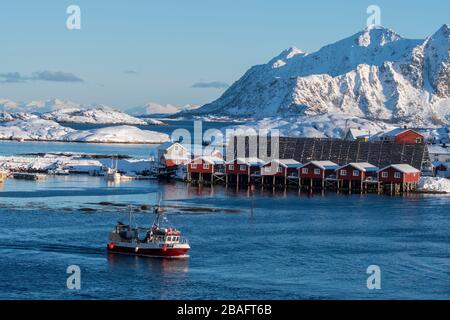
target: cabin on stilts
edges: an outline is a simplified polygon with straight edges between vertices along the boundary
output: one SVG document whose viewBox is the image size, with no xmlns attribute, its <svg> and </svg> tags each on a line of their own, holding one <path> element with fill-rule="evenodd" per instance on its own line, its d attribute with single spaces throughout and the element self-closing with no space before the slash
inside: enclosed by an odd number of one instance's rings
<svg viewBox="0 0 450 320">
<path fill-rule="evenodd" d="M 261 173 L 261 186 L 269 185 L 273 187 L 279 186 L 286 187 L 290 185 L 298 186 L 299 179 L 298 176 L 298 170 L 301 166 L 300 162 L 293 159 L 275 159 L 269 162 L 268 162 L 262 166 Z"/>
<path fill-rule="evenodd" d="M 351 193 L 353 189 L 362 193 L 370 191 L 377 191 L 379 187 L 379 183 L 377 180 L 377 172 L 379 168 L 369 163 L 365 162 L 353 162 L 342 166 L 336 169 L 336 173 L 337 187 L 338 190 L 345 190 Z"/>
<path fill-rule="evenodd" d="M 379 186 L 383 189 L 378 191 L 383 191 L 392 194 L 398 194 L 403 192 L 407 192 L 415 190 L 419 181 L 420 177 L 420 171 L 417 169 L 407 164 L 393 164 L 385 167 L 377 171 L 378 177 L 378 181 L 382 184 Z"/>
<path fill-rule="evenodd" d="M 202 183 L 213 184 L 223 182 L 225 182 L 225 164 L 223 159 L 219 157 L 213 156 L 203 156 L 193 159 L 187 166 L 187 178 L 189 182 L 197 183 L 204 184 Z"/>
<path fill-rule="evenodd" d="M 226 180 L 226 185 L 235 185 L 238 187 L 244 185 L 248 186 L 254 183 L 260 183 L 261 179 L 261 169 L 265 162 L 259 158 L 253 157 L 248 158 L 237 158 L 231 161 L 226 162 L 225 166 Z"/>
<path fill-rule="evenodd" d="M 315 189 L 319 189 L 324 190 L 326 186 L 327 179 L 335 179 L 335 170 L 340 166 L 332 161 L 311 161 L 303 165 L 298 168 L 299 174 L 299 184 L 300 188 L 305 188 L 311 191 Z"/>
</svg>

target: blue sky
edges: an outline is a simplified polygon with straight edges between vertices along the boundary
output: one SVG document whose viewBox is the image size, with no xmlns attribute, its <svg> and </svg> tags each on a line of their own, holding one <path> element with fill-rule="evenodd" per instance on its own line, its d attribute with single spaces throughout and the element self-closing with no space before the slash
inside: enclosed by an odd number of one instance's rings
<svg viewBox="0 0 450 320">
<path fill-rule="evenodd" d="M 221 1 L 209 0 L 83 1 L 43 0 L 39 1 L 11 0 L 0 0 L 0 33 L 1 37 L 0 64 L 0 80 L 20 78 L 21 82 L 7 81 L 0 82 L 0 97 L 16 100 L 36 100 L 57 97 L 84 103 L 102 103 L 122 108 L 137 106 L 150 101 L 180 105 L 189 104 L 202 104 L 217 98 L 225 90 L 223 84 L 232 84 L 252 65 L 264 63 L 284 49 L 293 45 L 307 52 L 312 52 L 329 43 L 351 35 L 364 28 L 367 19 L 366 8 L 372 4 L 380 5 L 382 25 L 393 29 L 406 38 L 424 38 L 434 32 L 444 23 L 450 23 L 450 1 L 437 0 L 417 1 L 382 1 L 348 0 L 344 1 L 256 0 L 235 0 Z M 66 9 L 71 3 L 81 7 L 81 30 L 68 31 L 66 27 Z"/>
</svg>

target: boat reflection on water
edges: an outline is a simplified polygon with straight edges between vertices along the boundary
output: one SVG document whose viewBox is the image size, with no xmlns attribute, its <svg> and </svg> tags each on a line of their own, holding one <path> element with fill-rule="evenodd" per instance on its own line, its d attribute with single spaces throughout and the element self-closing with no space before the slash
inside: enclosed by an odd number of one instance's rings
<svg viewBox="0 0 450 320">
<path fill-rule="evenodd" d="M 123 271 L 128 272 L 131 270 L 140 271 L 144 271 L 153 275 L 168 276 L 174 277 L 178 276 L 183 277 L 189 272 L 189 261 L 188 257 L 167 259 L 155 259 L 136 256 L 119 255 L 108 252 L 107 259 L 110 270 L 119 272 Z"/>
</svg>

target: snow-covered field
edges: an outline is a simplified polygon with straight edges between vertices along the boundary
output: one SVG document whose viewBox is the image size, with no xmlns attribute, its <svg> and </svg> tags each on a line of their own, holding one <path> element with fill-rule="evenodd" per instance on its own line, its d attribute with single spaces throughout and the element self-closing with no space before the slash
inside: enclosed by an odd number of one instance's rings
<svg viewBox="0 0 450 320">
<path fill-rule="evenodd" d="M 450 180 L 446 178 L 434 177 L 421 177 L 421 178 L 418 185 L 418 189 L 421 191 L 446 193 L 450 193 Z"/>
<path fill-rule="evenodd" d="M 86 142 L 111 143 L 152 143 L 156 144 L 166 142 L 170 140 L 169 136 L 166 134 L 148 130 L 142 130 L 136 127 L 126 125 L 87 130 L 76 130 L 65 127 L 54 121 L 37 118 L 33 118 L 26 121 L 22 120 L 16 120 L 7 122 L 0 126 L 0 140 L 23 140 L 46 141 Z"/>
</svg>

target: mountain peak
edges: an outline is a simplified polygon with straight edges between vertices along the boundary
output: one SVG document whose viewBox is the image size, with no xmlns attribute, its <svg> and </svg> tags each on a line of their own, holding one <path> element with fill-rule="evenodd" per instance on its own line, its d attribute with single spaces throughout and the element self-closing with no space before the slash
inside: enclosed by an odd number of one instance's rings
<svg viewBox="0 0 450 320">
<path fill-rule="evenodd" d="M 377 26 L 369 26 L 360 32 L 355 35 L 357 45 L 367 47 L 372 46 L 374 47 L 379 46 L 383 46 L 386 44 L 391 43 L 403 39 L 403 38 L 391 29 L 381 26 Z"/>
<path fill-rule="evenodd" d="M 303 51 L 294 46 L 292 46 L 287 49 L 283 50 L 279 55 L 274 58 L 270 60 L 269 64 L 272 65 L 272 68 L 277 68 L 283 66 L 287 63 L 287 60 L 291 59 L 296 56 L 299 55 L 304 56 L 305 54 Z"/>
</svg>

